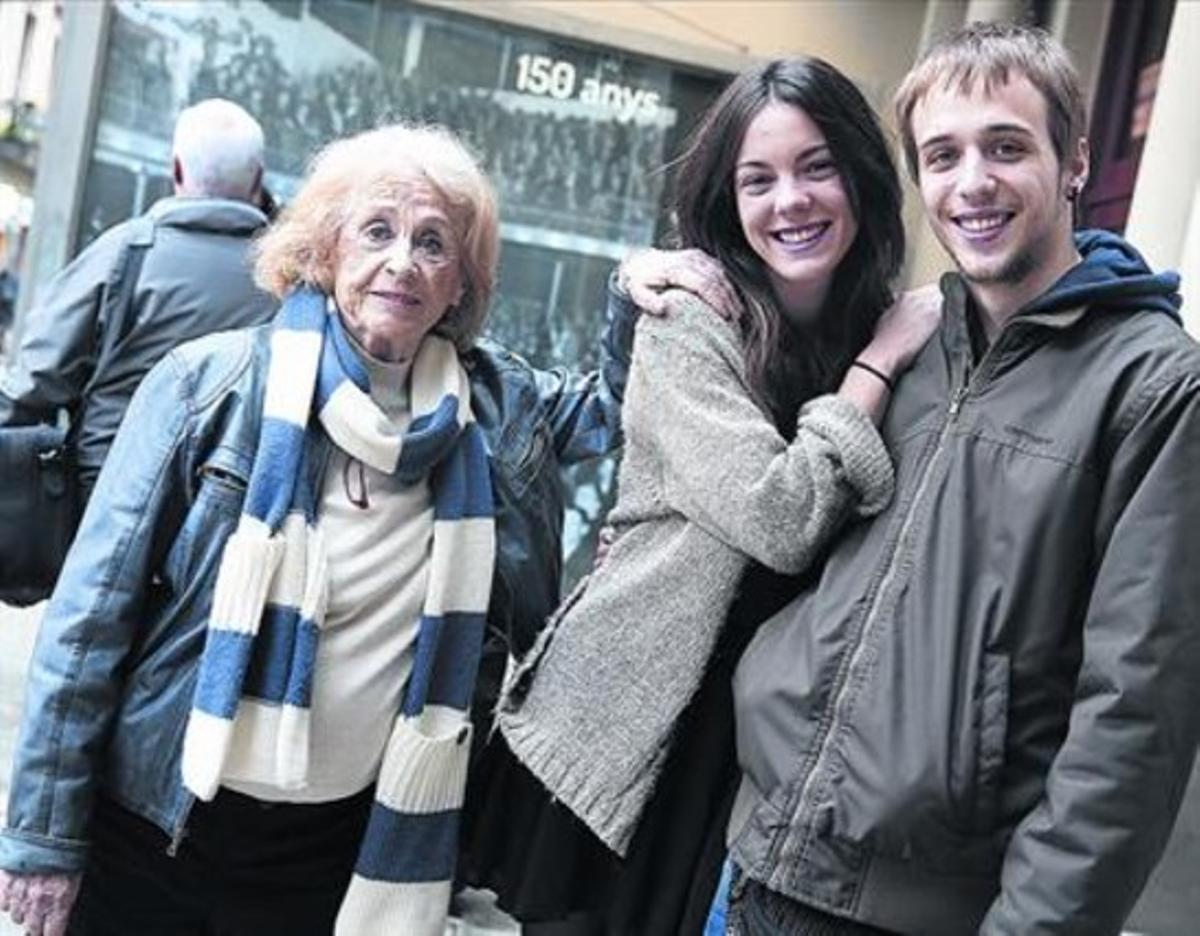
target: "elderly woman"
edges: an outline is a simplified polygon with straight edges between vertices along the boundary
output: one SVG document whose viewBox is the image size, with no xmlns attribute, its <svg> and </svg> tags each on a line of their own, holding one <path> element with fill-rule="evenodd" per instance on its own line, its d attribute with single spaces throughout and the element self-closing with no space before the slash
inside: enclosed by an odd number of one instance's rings
<svg viewBox="0 0 1200 936">
<path fill-rule="evenodd" d="M 99 934 L 431 934 L 444 931 L 470 740 L 469 709 L 485 631 L 525 643 L 557 600 L 562 503 L 556 467 L 612 448 L 628 354 L 617 355 L 615 334 L 629 338 L 631 309 L 618 307 L 606 346 L 606 378 L 539 372 L 479 338 L 494 281 L 499 229 L 493 194 L 472 157 L 444 130 L 393 126 L 334 143 L 319 155 L 302 189 L 260 246 L 257 278 L 283 300 L 273 326 L 213 336 L 177 350 L 152 371 L 134 398 L 43 623 L 30 673 L 6 830 L 0 835 L 1 903 L 33 932 Z"/>
</svg>

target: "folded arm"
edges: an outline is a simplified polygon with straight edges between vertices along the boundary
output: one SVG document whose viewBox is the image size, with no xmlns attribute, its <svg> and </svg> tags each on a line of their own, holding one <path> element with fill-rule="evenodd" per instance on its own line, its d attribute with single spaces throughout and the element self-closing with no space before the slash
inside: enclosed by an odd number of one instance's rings
<svg viewBox="0 0 1200 936">
<path fill-rule="evenodd" d="M 850 515 L 876 513 L 890 500 L 893 483 L 891 461 L 870 419 L 854 404 L 834 394 L 817 398 L 801 408 L 795 440 L 787 442 L 752 399 L 744 375 L 740 346 L 732 326 L 694 300 L 665 321 L 648 319 L 639 325 L 635 363 L 630 383 L 627 429 L 631 439 L 652 447 L 662 465 L 662 485 L 670 505 L 722 541 L 778 572 L 797 572 L 804 568 Z"/>
</svg>

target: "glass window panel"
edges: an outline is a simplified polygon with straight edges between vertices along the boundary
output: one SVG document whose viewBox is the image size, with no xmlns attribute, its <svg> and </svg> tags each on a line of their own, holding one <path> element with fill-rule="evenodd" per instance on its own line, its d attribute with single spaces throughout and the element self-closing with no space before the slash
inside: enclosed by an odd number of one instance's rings
<svg viewBox="0 0 1200 936">
<path fill-rule="evenodd" d="M 136 173 L 123 166 L 94 158 L 89 167 L 80 219 L 81 233 L 89 242 L 112 225 L 132 215 L 135 202 L 136 184 Z"/>
<path fill-rule="evenodd" d="M 309 9 L 314 17 L 324 23 L 362 48 L 367 49 L 372 48 L 372 29 L 375 10 L 374 0 L 322 0 L 318 3 L 310 3 Z"/>
<path fill-rule="evenodd" d="M 289 19 L 300 19 L 304 5 L 304 0 L 262 0 L 265 4 L 278 14 Z"/>
<path fill-rule="evenodd" d="M 607 277 L 615 262 L 634 246 L 648 244 L 667 230 L 663 206 L 669 179 L 663 167 L 678 153 L 683 136 L 723 84 L 724 76 L 437 8 L 383 0 L 116 0 L 112 23 L 94 149 L 80 222 L 80 245 L 170 190 L 170 138 L 178 109 L 205 97 L 222 96 L 241 103 L 262 122 L 267 145 L 267 183 L 283 203 L 294 192 L 314 151 L 335 138 L 399 119 L 443 123 L 464 136 L 480 154 L 501 198 L 503 241 L 500 288 L 490 319 L 490 334 L 539 365 L 595 366 Z M 591 553 L 585 535 L 612 499 L 613 464 L 605 463 L 578 469 L 567 529 L 568 573 L 583 568 Z"/>
</svg>

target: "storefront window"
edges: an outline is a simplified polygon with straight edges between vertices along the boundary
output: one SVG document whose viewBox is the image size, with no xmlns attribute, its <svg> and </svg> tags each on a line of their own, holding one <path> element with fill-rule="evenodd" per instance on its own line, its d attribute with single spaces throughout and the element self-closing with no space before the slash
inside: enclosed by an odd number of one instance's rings
<svg viewBox="0 0 1200 936">
<path fill-rule="evenodd" d="M 217 95 L 239 102 L 262 122 L 267 142 L 267 183 L 278 199 L 287 202 L 314 151 L 334 138 L 398 119 L 443 123 L 463 135 L 481 156 L 501 198 L 503 240 L 500 289 L 492 310 L 491 334 L 538 365 L 595 365 L 606 277 L 629 248 L 650 243 L 666 229 L 663 205 L 668 165 L 695 119 L 723 84 L 723 76 L 449 12 L 387 0 L 122 0 L 115 4 L 94 149 L 80 217 L 79 246 L 170 191 L 170 138 L 176 113 L 190 102 Z M 568 527 L 568 577 L 587 563 L 585 534 L 611 501 L 613 465 L 604 463 L 577 471 Z"/>
</svg>

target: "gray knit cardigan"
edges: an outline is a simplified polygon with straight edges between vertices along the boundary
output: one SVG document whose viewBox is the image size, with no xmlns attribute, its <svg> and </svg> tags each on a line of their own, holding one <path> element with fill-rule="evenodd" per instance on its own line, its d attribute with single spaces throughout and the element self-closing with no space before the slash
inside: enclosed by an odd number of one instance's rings
<svg viewBox="0 0 1200 936">
<path fill-rule="evenodd" d="M 698 687 L 749 559 L 786 574 L 802 570 L 852 513 L 867 516 L 881 510 L 892 496 L 892 463 L 874 426 L 856 406 L 833 394 L 816 398 L 802 407 L 795 439 L 789 445 L 750 397 L 738 331 L 697 300 L 690 299 L 664 318 L 640 317 L 622 418 L 626 439 L 617 504 L 607 519 L 617 535 L 605 561 L 562 605 L 525 659 L 511 665 L 498 712 L 499 727 L 516 757 L 611 849 L 623 856 L 663 767 L 676 721 Z"/>
</svg>

